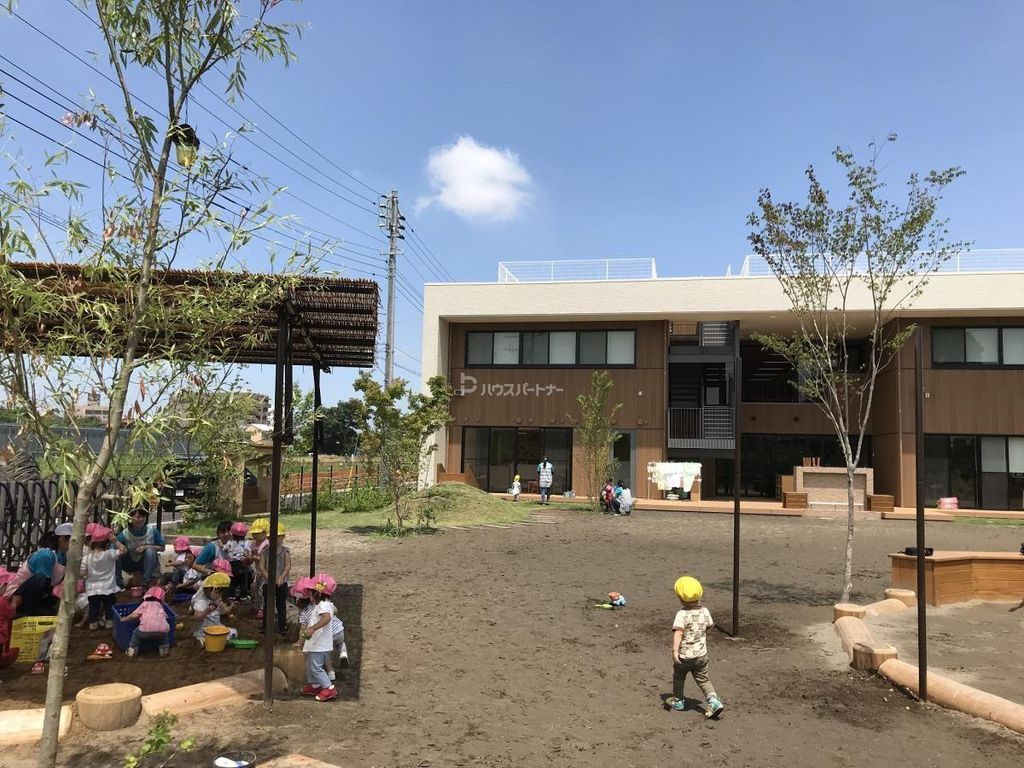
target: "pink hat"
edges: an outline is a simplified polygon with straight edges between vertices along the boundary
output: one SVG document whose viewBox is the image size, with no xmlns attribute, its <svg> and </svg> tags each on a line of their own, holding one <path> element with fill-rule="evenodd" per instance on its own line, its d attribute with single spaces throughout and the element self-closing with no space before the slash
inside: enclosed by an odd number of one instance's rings
<svg viewBox="0 0 1024 768">
<path fill-rule="evenodd" d="M 302 577 L 296 581 L 289 591 L 291 596 L 297 598 L 308 598 L 309 577 Z"/>
<path fill-rule="evenodd" d="M 85 530 L 85 534 L 91 538 L 94 536 L 94 532 L 97 527 L 102 527 L 100 523 L 96 522 L 91 522 L 86 525 Z"/>
<path fill-rule="evenodd" d="M 92 529 L 90 536 L 92 541 L 103 541 L 108 540 L 112 532 L 111 529 L 99 524 L 95 524 Z"/>
<path fill-rule="evenodd" d="M 229 575 L 233 572 L 229 560 L 219 558 L 212 561 L 212 566 L 214 571 L 220 572 Z"/>
<path fill-rule="evenodd" d="M 177 536 L 174 541 L 174 551 L 177 553 L 182 553 L 188 550 L 190 546 L 190 539 L 186 536 Z"/>
<path fill-rule="evenodd" d="M 333 594 L 337 587 L 336 580 L 326 573 L 320 573 L 311 578 L 310 590 L 317 591 L 327 595 Z"/>
<path fill-rule="evenodd" d="M 143 596 L 144 601 L 150 599 L 163 602 L 165 596 L 165 592 L 162 588 L 154 586 L 148 589 Z"/>
<path fill-rule="evenodd" d="M 248 531 L 248 527 L 246 523 L 239 521 L 232 523 L 230 531 L 231 535 L 238 536 L 245 536 Z"/>
</svg>

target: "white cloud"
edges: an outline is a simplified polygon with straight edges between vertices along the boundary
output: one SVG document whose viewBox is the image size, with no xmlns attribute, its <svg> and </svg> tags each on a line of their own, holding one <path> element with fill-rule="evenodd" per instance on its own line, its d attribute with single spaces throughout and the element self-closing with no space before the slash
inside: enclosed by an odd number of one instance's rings
<svg viewBox="0 0 1024 768">
<path fill-rule="evenodd" d="M 518 155 L 510 150 L 482 145 L 470 136 L 460 136 L 455 143 L 432 149 L 429 155 L 427 166 L 433 194 L 416 200 L 416 210 L 420 211 L 436 203 L 464 218 L 507 220 L 515 218 L 532 197 L 528 191 L 532 178 L 521 164 Z"/>
</svg>

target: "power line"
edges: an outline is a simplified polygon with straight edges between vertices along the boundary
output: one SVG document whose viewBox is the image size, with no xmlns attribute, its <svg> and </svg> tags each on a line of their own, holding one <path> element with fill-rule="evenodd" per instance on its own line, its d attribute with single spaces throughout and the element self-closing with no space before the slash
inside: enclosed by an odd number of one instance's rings
<svg viewBox="0 0 1024 768">
<path fill-rule="evenodd" d="M 410 224 L 409 230 L 413 237 L 427 252 L 442 274 L 446 276 L 451 282 L 456 282 L 455 278 L 451 273 L 436 256 L 426 243 L 413 227 Z"/>
<path fill-rule="evenodd" d="M 1 54 L 0 58 L 49 90 L 62 98 L 63 102 L 53 98 L 1 67 L 0 73 L 67 112 L 74 112 L 77 108 L 70 97 L 56 89 Z M 339 246 L 343 250 L 353 252 L 350 247 L 358 247 L 375 251 L 376 249 L 370 246 L 352 242 L 340 237 L 304 225 L 300 227 L 296 222 L 281 220 L 280 225 L 296 230 L 304 229 L 317 234 L 327 240 L 332 240 L 344 243 L 346 247 Z M 20 98 L 8 89 L 4 91 L 11 97 L 28 107 L 63 126 L 73 130 L 72 126 L 67 125 Z M 225 192 L 221 192 L 222 198 L 241 208 L 252 208 L 256 204 L 239 202 Z M 96 120 L 112 129 L 116 129 L 115 125 L 101 118 Z M 124 138 L 124 142 L 137 151 L 140 146 Z M 102 146 L 84 134 L 79 134 L 93 143 Z M 184 170 L 172 162 L 168 162 L 171 167 Z M 127 158 L 117 155 L 127 162 Z"/>
<path fill-rule="evenodd" d="M 22 16 L 16 11 L 12 11 L 13 16 L 50 42 L 116 87 L 121 88 L 120 83 L 71 50 Z M 281 192 L 295 199 L 299 202 L 340 224 L 375 240 L 380 240 L 379 236 L 355 226 L 341 219 L 306 201 L 287 188 Z M 147 107 L 166 120 L 164 112 L 136 94 L 129 90 L 129 94 L 140 103 Z M 230 157 L 228 161 L 237 165 L 247 172 L 254 173 L 247 166 Z M 198 105 L 230 128 L 230 124 L 225 121 L 204 106 Z M 274 155 L 243 135 L 245 139 L 275 159 Z M 99 27 L 96 21 L 82 12 L 95 26 Z M 340 197 L 337 193 L 330 190 L 325 191 Z M 371 213 L 374 211 L 357 206 L 361 209 Z M 81 12 L 74 4 L 70 3 L 74 7 Z"/>
</svg>

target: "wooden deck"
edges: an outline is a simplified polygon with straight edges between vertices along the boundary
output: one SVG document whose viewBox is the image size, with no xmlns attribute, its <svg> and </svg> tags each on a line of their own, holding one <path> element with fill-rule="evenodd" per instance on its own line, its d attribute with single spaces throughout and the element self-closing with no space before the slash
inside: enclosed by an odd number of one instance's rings
<svg viewBox="0 0 1024 768">
<path fill-rule="evenodd" d="M 689 501 L 677 500 L 648 499 L 634 499 L 634 511 L 676 511 L 681 512 L 733 514 L 733 501 L 715 500 Z M 741 500 L 740 511 L 742 515 L 753 515 L 783 517 L 802 517 L 807 510 L 784 509 L 779 501 L 745 500 Z M 575 503 L 584 504 L 589 503 L 588 498 L 579 496 L 571 498 L 553 495 L 551 499 L 552 504 L 567 503 Z M 523 493 L 519 495 L 521 500 L 535 502 L 539 500 L 539 495 Z M 512 499 L 508 493 L 492 493 L 491 495 L 507 499 Z"/>
<path fill-rule="evenodd" d="M 985 518 L 1019 520 L 1024 524 L 1024 511 L 1014 510 L 980 510 L 976 509 L 942 510 L 934 508 L 925 508 L 925 521 L 936 522 L 954 522 L 956 517 L 973 518 Z M 896 507 L 892 512 L 880 512 L 881 519 L 912 520 L 916 518 L 916 508 Z"/>
</svg>

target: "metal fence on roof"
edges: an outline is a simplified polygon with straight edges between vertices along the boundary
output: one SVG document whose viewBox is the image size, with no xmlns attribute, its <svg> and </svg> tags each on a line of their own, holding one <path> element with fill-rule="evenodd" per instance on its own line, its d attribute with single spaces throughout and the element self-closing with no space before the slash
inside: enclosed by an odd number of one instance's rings
<svg viewBox="0 0 1024 768">
<path fill-rule="evenodd" d="M 627 258 L 623 259 L 526 261 L 516 262 L 500 262 L 498 266 L 498 283 L 508 283 L 570 282 L 581 281 L 630 280 L 644 280 L 657 278 L 656 264 L 654 258 Z"/>
<path fill-rule="evenodd" d="M 1024 249 L 975 249 L 955 255 L 938 267 L 937 273 L 1024 272 Z M 739 277 L 760 276 L 772 276 L 773 272 L 763 257 L 755 255 L 747 255 L 738 270 L 733 270 L 731 266 L 727 269 L 726 275 Z M 858 260 L 857 267 L 858 272 L 867 271 L 867 256 Z"/>
</svg>

